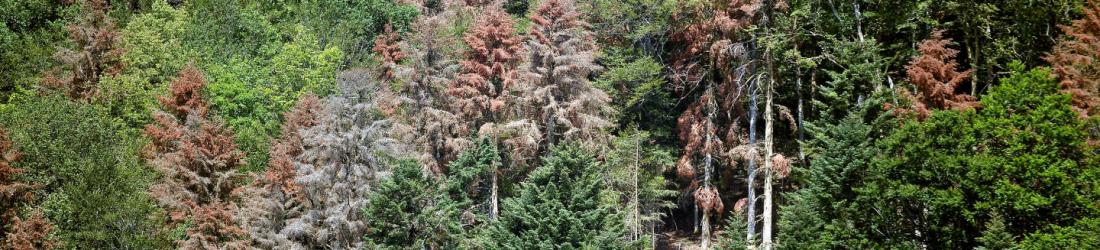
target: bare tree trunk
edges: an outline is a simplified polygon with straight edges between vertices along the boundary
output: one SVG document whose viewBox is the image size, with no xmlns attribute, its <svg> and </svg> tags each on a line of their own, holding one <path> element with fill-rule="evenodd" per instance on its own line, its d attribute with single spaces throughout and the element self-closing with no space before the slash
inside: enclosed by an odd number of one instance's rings
<svg viewBox="0 0 1100 250">
<path fill-rule="evenodd" d="M 756 172 L 755 157 L 749 157 L 748 164 L 748 174 L 746 179 L 748 196 L 747 199 L 746 241 L 745 242 L 747 249 L 755 249 L 755 244 L 753 240 L 755 233 L 755 212 L 756 196 L 754 186 L 755 176 Z M 758 80 L 753 79 L 750 83 L 749 91 L 751 92 L 750 97 L 751 100 L 749 124 L 749 144 L 755 147 L 756 139 L 756 115 L 758 111 L 757 106 L 757 97 L 756 84 Z"/>
<path fill-rule="evenodd" d="M 633 170 L 633 196 L 632 200 L 634 204 L 632 208 L 633 210 L 632 214 L 633 220 L 631 226 L 631 232 L 632 240 L 640 240 L 642 228 L 640 213 L 641 202 L 639 199 L 640 186 L 639 179 L 640 164 L 641 152 L 640 154 L 641 142 L 640 137 L 635 136 L 636 141 L 634 169 Z"/>
<path fill-rule="evenodd" d="M 773 149 L 773 96 L 775 81 L 770 79 L 767 87 L 766 85 L 765 96 L 766 94 L 765 117 L 765 139 L 764 143 L 765 148 L 764 167 L 764 200 L 762 218 L 763 222 L 762 239 L 762 249 L 767 250 L 772 249 L 772 228 L 773 224 L 772 220 L 773 208 L 772 183 L 773 176 L 771 156 L 774 154 Z"/>
<path fill-rule="evenodd" d="M 490 207 L 490 220 L 496 220 L 498 213 L 498 171 L 494 165 L 492 172 L 492 178 L 491 182 L 492 182 L 490 202 L 491 202 Z"/>
</svg>

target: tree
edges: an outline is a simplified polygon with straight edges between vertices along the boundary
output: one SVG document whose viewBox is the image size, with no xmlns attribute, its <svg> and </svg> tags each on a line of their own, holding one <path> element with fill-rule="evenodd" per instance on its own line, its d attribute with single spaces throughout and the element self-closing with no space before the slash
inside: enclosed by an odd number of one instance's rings
<svg viewBox="0 0 1100 250">
<path fill-rule="evenodd" d="M 508 93 L 516 90 L 515 71 L 521 58 L 519 54 L 523 48 L 521 38 L 515 35 L 514 23 L 508 15 L 498 8 L 489 8 L 479 16 L 473 27 L 464 34 L 463 39 L 470 48 L 463 55 L 462 68 L 448 90 L 449 94 L 455 97 L 452 103 L 453 111 L 469 121 L 468 128 L 478 130 L 483 124 L 504 122 L 508 114 L 505 108 L 516 103 Z"/>
<path fill-rule="evenodd" d="M 120 59 L 123 51 L 117 47 L 120 45 L 120 37 L 115 25 L 107 14 L 109 3 L 104 0 L 86 0 L 82 2 L 85 9 L 79 23 L 68 26 L 69 37 L 75 45 L 76 50 L 66 49 L 61 49 L 54 55 L 55 59 L 62 63 L 68 72 L 64 75 L 60 75 L 60 69 L 55 69 L 47 73 L 43 81 L 44 86 L 61 90 L 73 99 L 87 100 L 93 96 L 102 77 L 119 74 L 124 66 Z"/>
<path fill-rule="evenodd" d="M 1017 63 L 1009 67 L 1015 71 L 981 99 L 982 109 L 975 111 L 949 111 L 935 112 L 923 122 L 910 122 L 882 142 L 883 156 L 872 164 L 863 185 L 856 188 L 860 201 L 872 211 L 898 211 L 894 213 L 861 212 L 860 217 L 870 218 L 869 228 L 876 228 L 873 242 L 896 246 L 926 246 L 930 248 L 969 248 L 977 246 L 976 238 L 983 234 L 992 214 L 1000 214 L 1011 237 L 1020 238 L 1052 226 L 1070 226 L 1079 218 L 1090 218 L 1096 215 L 1096 204 L 1084 201 L 1094 199 L 1098 194 L 1088 187 L 1098 173 L 1085 142 L 1083 123 L 1070 106 L 1070 97 L 1060 93 L 1057 81 L 1044 69 L 1025 70 Z"/>
<path fill-rule="evenodd" d="M 305 210 L 301 216 L 287 219 L 287 224 L 281 232 L 298 246 L 305 248 L 361 248 L 363 243 L 363 236 L 367 231 L 366 219 L 360 210 L 368 204 L 368 196 L 375 187 L 378 176 L 386 176 L 391 155 L 398 155 L 400 144 L 386 136 L 391 122 L 382 117 L 382 112 L 377 105 L 381 86 L 371 82 L 371 78 L 364 68 L 342 72 L 338 80 L 338 94 L 326 98 L 318 116 L 318 125 L 300 131 L 305 151 L 295 161 L 297 172 L 296 183 L 301 186 L 301 192 L 304 198 Z"/>
<path fill-rule="evenodd" d="M 161 212 L 146 192 L 156 173 L 144 164 L 140 155 L 144 141 L 132 132 L 119 132 L 119 123 L 110 116 L 105 107 L 74 100 L 59 94 L 43 96 L 28 94 L 15 94 L 9 105 L 13 107 L 0 112 L 0 119 L 23 157 L 12 166 L 25 170 L 20 179 L 39 187 L 33 191 L 36 198 L 33 206 L 54 224 L 56 240 L 66 246 L 85 246 L 91 248 L 164 248 L 167 242 L 163 230 L 163 218 L 156 217 Z"/>
<path fill-rule="evenodd" d="M 287 224 L 288 219 L 301 216 L 305 207 L 300 185 L 295 181 L 298 175 L 295 161 L 306 151 L 302 140 L 301 131 L 317 125 L 321 104 L 319 99 L 313 95 L 304 95 L 294 109 L 284 114 L 281 138 L 272 144 L 268 168 L 260 175 L 253 175 L 254 182 L 236 191 L 242 200 L 238 218 L 243 229 L 250 234 L 253 247 L 272 248 L 279 246 L 287 246 L 291 244 L 286 235 L 282 233 Z"/>
<path fill-rule="evenodd" d="M 536 248 L 596 248 L 619 249 L 633 243 L 623 241 L 627 233 L 622 224 L 622 215 L 614 206 L 599 201 L 610 194 L 600 174 L 605 169 L 591 154 L 575 144 L 563 144 L 551 149 L 550 154 L 542 158 L 544 164 L 532 172 L 526 180 L 518 188 L 516 196 L 504 199 L 501 217 L 487 228 L 481 241 L 485 248 L 527 249 Z"/>
<path fill-rule="evenodd" d="M 906 69 L 908 80 L 917 88 L 916 95 L 909 98 L 913 100 L 913 111 L 917 113 L 918 118 L 924 119 L 931 115 L 931 110 L 959 109 L 958 110 L 975 108 L 978 104 L 972 95 L 956 93 L 957 88 L 968 79 L 973 70 L 961 71 L 957 70 L 959 64 L 954 59 L 958 51 L 947 47 L 951 40 L 942 38 L 943 31 L 934 31 L 929 38 L 921 42 L 918 47 L 920 55 L 912 59 Z M 902 95 L 910 95 L 907 91 Z"/>
<path fill-rule="evenodd" d="M 365 236 L 369 248 L 395 249 L 400 248 L 445 249 L 458 247 L 461 226 L 458 220 L 459 211 L 444 193 L 439 189 L 441 185 L 427 176 L 414 161 L 403 161 L 395 165 L 390 177 L 381 181 L 368 198 L 368 202 L 363 211 L 368 229 Z"/>
<path fill-rule="evenodd" d="M 0 249 L 10 249 L 14 250 L 29 249 L 54 249 L 60 246 L 57 242 L 50 238 L 50 234 L 54 229 L 52 224 L 42 215 L 41 211 L 35 211 L 29 218 L 25 219 L 16 218 L 12 225 L 12 232 L 4 236 L 5 240 L 0 245 Z"/>
<path fill-rule="evenodd" d="M 611 150 L 607 153 L 605 162 L 608 167 L 608 188 L 616 194 L 618 202 L 625 212 L 623 224 L 629 232 L 625 240 L 635 242 L 655 248 L 659 227 L 663 222 L 667 210 L 676 207 L 670 199 L 676 197 L 679 192 L 667 188 L 669 183 L 662 174 L 667 170 L 672 168 L 675 163 L 675 157 L 668 149 L 656 144 L 649 133 L 632 128 L 623 131 L 612 141 Z"/>
<path fill-rule="evenodd" d="M 1097 35 L 1100 35 L 1100 1 L 1088 1 L 1083 9 L 1085 15 L 1082 19 L 1074 20 L 1070 26 L 1061 26 L 1062 31 L 1068 36 L 1061 39 L 1054 47 L 1052 53 L 1045 57 L 1046 61 L 1050 63 L 1054 74 L 1059 78 L 1062 92 L 1070 95 L 1074 109 L 1083 117 L 1095 117 L 1100 114 L 1100 79 L 1096 76 L 1100 68 L 1095 61 L 1100 55 L 1100 50 L 1097 46 Z M 1100 135 L 1100 127 L 1094 123 L 1091 133 L 1094 138 Z"/>
<path fill-rule="evenodd" d="M 461 117 L 452 111 L 451 104 L 455 98 L 446 92 L 460 66 L 454 60 L 461 44 L 447 34 L 446 29 L 456 26 L 453 10 L 446 10 L 445 12 L 422 18 L 412 24 L 413 31 L 405 41 L 397 45 L 408 60 L 404 65 L 394 65 L 397 84 L 385 90 L 392 91 L 397 112 L 393 117 L 395 121 L 394 129 L 398 137 L 412 146 L 420 163 L 435 175 L 443 174 L 449 161 L 454 160 L 458 153 L 470 145 L 470 141 L 465 137 L 470 135 L 469 126 L 473 121 L 462 121 Z"/>
<path fill-rule="evenodd" d="M 180 223 L 192 223 L 193 227 L 187 229 L 187 239 L 179 242 L 180 247 L 207 247 L 240 248 L 245 246 L 244 232 L 232 222 L 237 207 L 231 196 L 240 176 L 236 171 L 243 163 L 244 154 L 238 150 L 233 142 L 233 135 L 221 123 L 209 120 L 207 116 L 208 105 L 202 95 L 206 82 L 201 72 L 193 66 L 189 66 L 180 71 L 179 77 L 170 84 L 171 95 L 161 97 L 160 102 L 167 111 L 158 111 L 154 114 L 155 124 L 146 125 L 145 134 L 153 140 L 149 146 L 147 160 L 161 175 L 158 181 L 150 187 L 150 192 L 160 206 L 169 212 L 169 222 L 174 225 Z"/>
<path fill-rule="evenodd" d="M 527 44 L 527 61 L 523 69 L 523 80 L 529 85 L 524 96 L 532 106 L 523 111 L 542 128 L 547 144 L 542 148 L 547 148 L 560 142 L 577 141 L 591 149 L 598 148 L 609 140 L 603 131 L 614 123 L 608 119 L 613 111 L 609 106 L 610 98 L 605 92 L 595 87 L 588 79 L 592 73 L 602 68 L 593 61 L 598 49 L 593 40 L 591 32 L 587 30 L 587 24 L 576 10 L 573 2 L 568 0 L 550 0 L 542 2 L 531 18 L 533 24 Z"/>
<path fill-rule="evenodd" d="M 17 209 L 24 203 L 32 201 L 33 196 L 32 190 L 37 186 L 31 184 L 20 182 L 15 178 L 26 170 L 14 167 L 12 164 L 21 158 L 21 154 L 15 150 L 6 130 L 0 130 L 0 195 L 0 227 L 0 236 L 4 236 L 8 235 L 7 229 L 8 225 L 12 225 L 16 218 Z"/>
</svg>

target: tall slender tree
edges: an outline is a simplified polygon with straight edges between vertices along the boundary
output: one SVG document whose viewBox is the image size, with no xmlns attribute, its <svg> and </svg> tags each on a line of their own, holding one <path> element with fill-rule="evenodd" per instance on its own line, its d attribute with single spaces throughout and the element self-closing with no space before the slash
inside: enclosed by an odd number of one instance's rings
<svg viewBox="0 0 1100 250">
<path fill-rule="evenodd" d="M 958 51 L 948 47 L 952 40 L 943 38 L 942 31 L 933 31 L 929 38 L 921 42 L 918 46 L 919 56 L 914 57 L 906 68 L 908 79 L 917 89 L 915 96 L 903 91 L 903 95 L 909 96 L 913 102 L 912 111 L 916 112 L 918 118 L 924 119 L 930 116 L 931 110 L 960 109 L 971 109 L 978 106 L 977 98 L 964 93 L 956 93 L 959 86 L 967 80 L 973 70 L 958 71 L 959 64 L 955 59 Z"/>
<path fill-rule="evenodd" d="M 595 87 L 588 79 L 592 73 L 602 68 L 593 61 L 598 50 L 587 24 L 582 18 L 571 0 L 548 0 L 542 2 L 531 18 L 533 24 L 527 44 L 527 60 L 523 70 L 523 77 L 527 90 L 525 97 L 532 106 L 523 111 L 539 125 L 546 140 L 546 148 L 557 143 L 577 140 L 590 149 L 596 149 L 609 140 L 604 130 L 613 124 L 608 119 L 613 111 L 609 105 L 610 97 L 603 91 Z"/>
<path fill-rule="evenodd" d="M 162 174 L 160 179 L 150 187 L 151 194 L 159 205 L 169 212 L 169 221 L 173 224 L 190 222 L 196 225 L 188 229 L 187 239 L 178 243 L 181 248 L 243 248 L 246 243 L 243 239 L 245 233 L 232 222 L 237 207 L 230 195 L 236 187 L 239 175 L 235 170 L 242 165 L 244 154 L 237 149 L 231 133 L 220 122 L 212 121 L 207 116 L 207 106 L 201 94 L 206 82 L 201 72 L 193 66 L 189 66 L 180 71 L 179 77 L 170 84 L 171 95 L 159 98 L 166 111 L 155 111 L 154 116 L 155 124 L 146 125 L 145 134 L 153 140 L 148 149 L 147 161 Z"/>
</svg>

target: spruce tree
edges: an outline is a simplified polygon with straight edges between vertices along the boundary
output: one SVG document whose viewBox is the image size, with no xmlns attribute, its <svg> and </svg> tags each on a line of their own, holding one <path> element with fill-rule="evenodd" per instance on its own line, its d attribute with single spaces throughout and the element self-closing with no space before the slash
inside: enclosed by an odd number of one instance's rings
<svg viewBox="0 0 1100 250">
<path fill-rule="evenodd" d="M 600 174 L 605 168 L 591 154 L 575 144 L 563 144 L 552 149 L 548 155 L 542 158 L 543 165 L 532 172 L 516 191 L 516 196 L 504 199 L 501 217 L 491 224 L 481 239 L 483 247 L 495 249 L 571 249 L 586 248 L 621 249 L 632 243 L 623 239 L 628 234 L 622 224 L 622 214 L 612 205 L 600 201 L 609 194 L 603 179 Z"/>
</svg>

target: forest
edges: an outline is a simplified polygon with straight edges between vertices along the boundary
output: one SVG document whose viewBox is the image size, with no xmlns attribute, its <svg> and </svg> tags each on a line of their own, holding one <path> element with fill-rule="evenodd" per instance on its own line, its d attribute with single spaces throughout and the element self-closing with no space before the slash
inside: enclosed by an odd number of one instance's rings
<svg viewBox="0 0 1100 250">
<path fill-rule="evenodd" d="M 0 250 L 49 249 L 984 249 L 1100 249 L 1100 0 L 0 0 Z"/>
</svg>

